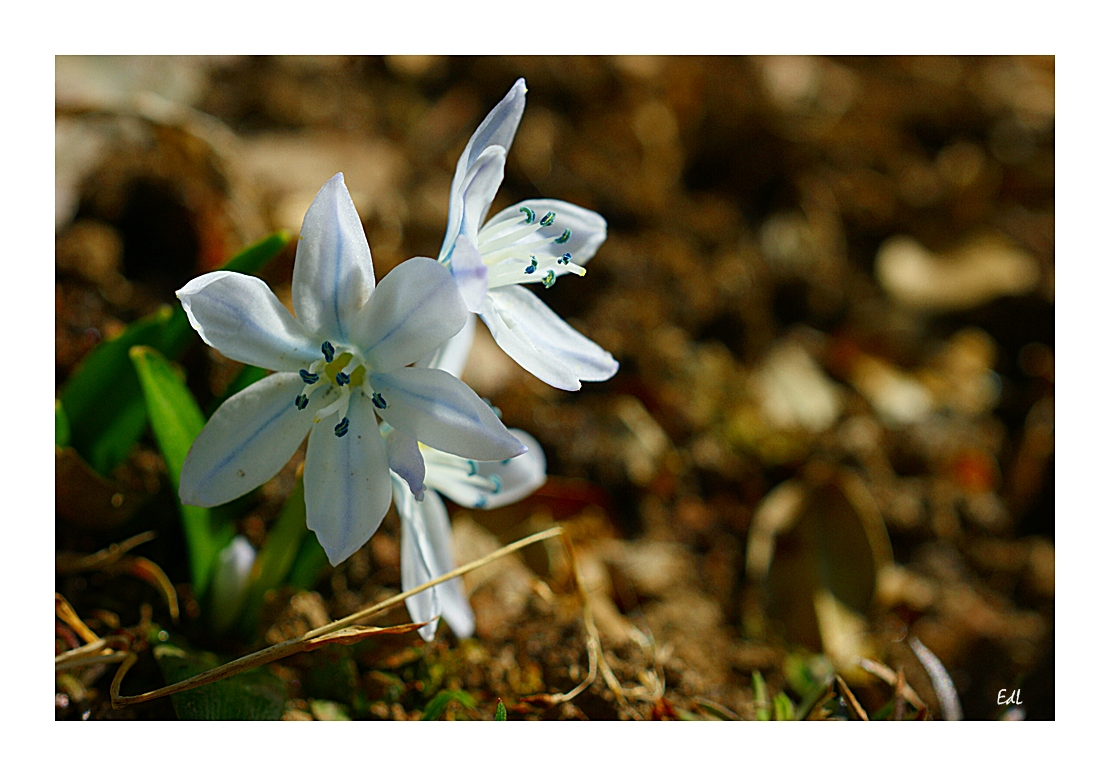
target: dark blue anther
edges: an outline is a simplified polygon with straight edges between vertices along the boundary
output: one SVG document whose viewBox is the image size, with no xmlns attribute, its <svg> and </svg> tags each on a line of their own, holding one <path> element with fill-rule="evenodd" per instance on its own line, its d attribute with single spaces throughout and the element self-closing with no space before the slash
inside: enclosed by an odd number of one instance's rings
<svg viewBox="0 0 1110 776">
<path fill-rule="evenodd" d="M 488 501 L 484 496 L 479 496 L 475 503 L 475 508 L 486 508 Z"/>
<path fill-rule="evenodd" d="M 565 265 L 569 264 L 573 257 L 571 253 L 568 252 L 563 254 L 563 255 L 559 260 L 558 258 L 558 263 Z"/>
<path fill-rule="evenodd" d="M 496 475 L 491 475 L 489 479 L 490 479 L 493 484 L 493 488 L 492 493 L 495 494 L 502 492 L 503 484 L 500 478 Z"/>
<path fill-rule="evenodd" d="M 536 270 L 538 265 L 538 261 L 535 256 L 531 256 L 531 264 L 524 269 L 525 274 L 533 274 Z"/>
<path fill-rule="evenodd" d="M 372 402 L 375 407 L 379 409 L 383 409 L 387 408 L 387 404 L 383 396 L 380 393 L 376 392 L 372 394 Z"/>
<path fill-rule="evenodd" d="M 299 394 L 295 399 L 294 404 L 300 411 L 306 408 L 308 404 L 308 397 L 303 394 Z"/>
<path fill-rule="evenodd" d="M 556 212 L 552 211 L 546 214 L 540 221 L 540 225 L 544 227 L 550 226 L 554 223 L 556 216 Z"/>
<path fill-rule="evenodd" d="M 565 229 L 561 236 L 555 239 L 553 243 L 560 244 L 565 244 L 570 238 L 572 234 L 570 229 Z"/>
<path fill-rule="evenodd" d="M 553 286 L 555 282 L 556 278 L 553 270 L 549 270 L 546 276 L 544 277 L 542 282 L 545 288 L 549 288 Z"/>
<path fill-rule="evenodd" d="M 337 437 L 342 437 L 348 433 L 349 427 L 349 418 L 344 418 L 340 423 L 335 426 L 334 432 Z"/>
<path fill-rule="evenodd" d="M 349 375 L 343 372 L 338 372 L 335 377 L 336 384 L 339 386 L 343 386 L 349 384 L 351 379 Z"/>
<path fill-rule="evenodd" d="M 310 385 L 316 383 L 320 377 L 317 374 L 309 372 L 305 369 L 301 369 L 299 372 L 300 376 L 305 383 Z"/>
<path fill-rule="evenodd" d="M 335 354 L 335 350 L 332 344 L 328 341 L 324 341 L 321 348 L 323 354 L 327 363 L 331 363 Z"/>
<path fill-rule="evenodd" d="M 535 220 L 535 212 L 531 209 L 525 206 L 521 206 L 519 210 L 525 214 L 525 224 L 532 224 Z"/>
<path fill-rule="evenodd" d="M 478 470 L 478 466 L 474 460 L 469 460 L 467 461 L 469 468 L 469 475 L 473 476 L 477 474 Z"/>
</svg>

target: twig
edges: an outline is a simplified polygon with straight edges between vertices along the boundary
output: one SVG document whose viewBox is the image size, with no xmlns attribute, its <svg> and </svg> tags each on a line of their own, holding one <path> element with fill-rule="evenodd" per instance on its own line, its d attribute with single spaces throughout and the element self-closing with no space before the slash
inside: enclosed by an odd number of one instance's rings
<svg viewBox="0 0 1110 776">
<path fill-rule="evenodd" d="M 164 697 L 211 683 L 305 650 L 321 637 L 341 631 L 365 619 L 400 605 L 408 598 L 432 587 L 481 567 L 532 544 L 565 534 L 563 528 L 556 526 L 503 547 L 481 559 L 457 568 L 451 572 L 397 595 L 297 637 L 237 659 L 184 680 L 155 690 L 131 696 L 120 695 L 120 686 L 125 675 L 138 659 L 136 653 L 129 653 L 118 669 L 111 685 L 110 693 L 113 709 Z M 396 631 L 390 628 L 366 628 L 359 631 L 360 635 L 371 635 L 377 632 Z M 596 659 L 591 648 L 591 677 L 596 677 Z M 587 621 L 587 633 L 591 632 L 592 616 Z M 574 695 L 582 690 L 575 688 Z M 596 639 L 596 627 L 592 637 Z"/>
<path fill-rule="evenodd" d="M 881 663 L 864 658 L 860 658 L 858 662 L 861 668 L 883 680 L 889 685 L 895 688 L 896 695 L 903 698 L 914 706 L 916 710 L 926 709 L 927 705 L 905 680 L 903 675 L 899 690 L 898 674 L 887 666 Z"/>
<path fill-rule="evenodd" d="M 836 682 L 841 694 L 845 699 L 849 708 L 859 721 L 869 721 L 868 716 L 845 682 L 839 674 L 836 677 Z"/>
</svg>

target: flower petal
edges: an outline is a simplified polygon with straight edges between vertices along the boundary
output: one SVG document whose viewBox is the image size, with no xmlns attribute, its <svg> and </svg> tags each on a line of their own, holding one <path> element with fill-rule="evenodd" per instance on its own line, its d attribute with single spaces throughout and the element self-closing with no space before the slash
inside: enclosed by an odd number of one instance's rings
<svg viewBox="0 0 1110 776">
<path fill-rule="evenodd" d="M 484 300 L 489 287 L 488 271 L 473 240 L 465 234 L 460 234 L 451 255 L 450 269 L 458 285 L 459 291 L 469 311 L 477 312 Z"/>
<path fill-rule="evenodd" d="M 292 285 L 293 304 L 298 318 L 309 331 L 325 339 L 349 340 L 349 331 L 358 312 L 366 302 L 374 289 L 374 273 L 370 251 L 360 220 L 340 172 L 321 188 L 305 215 L 296 254 Z"/>
<path fill-rule="evenodd" d="M 564 390 L 578 390 L 581 386 L 579 381 L 603 381 L 613 376 L 620 367 L 609 353 L 571 327 L 531 292 L 517 285 L 491 289 L 480 314 L 499 346 L 521 366 L 548 384 Z"/>
<path fill-rule="evenodd" d="M 396 428 L 391 428 L 384 436 L 390 469 L 405 481 L 414 497 L 421 499 L 425 490 L 425 463 L 416 439 Z"/>
<path fill-rule="evenodd" d="M 522 454 L 526 449 L 505 427 L 489 407 L 467 386 L 455 377 L 441 370 L 413 367 L 371 376 L 374 389 L 380 393 L 386 406 L 377 412 L 386 422 L 431 447 L 475 460 L 499 460 Z"/>
<path fill-rule="evenodd" d="M 452 533 L 445 505 L 436 493 L 430 491 L 420 504 L 410 497 L 399 499 L 398 511 L 402 518 L 402 590 L 407 591 L 455 569 L 452 545 Z M 465 638 L 474 633 L 474 615 L 467 598 L 466 590 L 460 578 L 455 578 L 405 600 L 414 621 L 424 621 L 441 614 L 458 637 Z M 435 629 L 432 624 L 419 631 L 427 641 L 434 637 Z M 395 478 L 394 482 L 395 492 L 399 489 Z"/>
<path fill-rule="evenodd" d="M 453 188 L 450 203 L 448 226 L 439 259 L 447 264 L 451 261 L 458 237 L 464 234 L 476 240 L 479 229 L 487 214 L 503 178 L 507 151 L 502 146 L 490 146 L 480 154 L 461 180 L 457 189 Z"/>
<path fill-rule="evenodd" d="M 466 365 L 475 335 L 477 316 L 471 314 L 461 330 L 436 351 L 415 364 L 417 366 L 444 370 L 456 377 L 460 378 Z"/>
<path fill-rule="evenodd" d="M 464 507 L 490 509 L 514 503 L 526 497 L 543 485 L 546 479 L 546 463 L 542 448 L 534 438 L 519 429 L 509 431 L 528 447 L 527 453 L 502 461 L 476 462 L 472 476 L 463 459 L 433 450 L 427 451 L 425 485 L 437 491 Z"/>
<path fill-rule="evenodd" d="M 534 199 L 521 202 L 499 212 L 482 227 L 481 235 L 493 235 L 505 229 L 509 223 L 520 221 L 522 208 L 529 208 L 540 217 L 552 211 L 557 215 L 550 226 L 540 228 L 536 234 L 521 238 L 525 241 L 534 241 L 538 235 L 548 239 L 545 245 L 529 248 L 528 252 L 534 255 L 557 258 L 568 252 L 572 255 L 572 261 L 579 266 L 585 265 L 595 254 L 607 236 L 607 224 L 604 218 L 595 212 L 564 201 L 552 199 Z M 554 243 L 568 228 L 571 233 L 565 243 Z M 556 276 L 570 272 L 566 268 L 556 267 Z M 543 276 L 528 279 L 538 283 Z"/>
<path fill-rule="evenodd" d="M 315 532 L 332 565 L 337 565 L 365 544 L 380 525 L 388 509 L 392 497 L 385 445 L 381 437 L 371 401 L 359 390 L 352 392 L 348 410 L 349 432 L 341 438 L 336 436 L 330 419 L 315 425 L 310 434 L 304 473 L 307 527 Z"/>
<path fill-rule="evenodd" d="M 299 411 L 293 401 L 305 384 L 297 374 L 277 373 L 262 379 L 230 398 L 219 407 L 194 441 L 182 467 L 179 494 L 183 503 L 206 507 L 222 504 L 241 496 L 275 476 L 292 456 L 312 425 L 312 410 Z"/>
<path fill-rule="evenodd" d="M 300 322 L 289 313 L 263 281 L 255 277 L 228 271 L 216 271 L 196 277 L 176 292 L 191 324 L 205 343 L 215 348 L 230 359 L 277 371 L 294 371 L 316 359 L 319 346 Z"/>
<path fill-rule="evenodd" d="M 462 218 L 462 194 L 466 187 L 466 178 L 480 156 L 492 146 L 500 146 L 507 156 L 524 111 L 526 87 L 524 79 L 518 79 L 508 93 L 490 112 L 472 135 L 458 162 L 451 189 L 448 227 L 439 257 L 441 261 L 448 257 L 458 234 Z M 480 225 L 480 219 L 475 226 Z"/>
<path fill-rule="evenodd" d="M 362 349 L 372 372 L 390 372 L 412 363 L 432 352 L 461 329 L 469 315 L 450 270 L 430 258 L 417 257 L 403 262 L 386 275 L 358 316 L 351 340 Z"/>
</svg>

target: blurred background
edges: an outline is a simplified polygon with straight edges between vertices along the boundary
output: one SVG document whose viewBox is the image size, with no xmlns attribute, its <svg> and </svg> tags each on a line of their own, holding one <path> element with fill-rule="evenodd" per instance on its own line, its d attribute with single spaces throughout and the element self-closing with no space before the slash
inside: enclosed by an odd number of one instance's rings
<svg viewBox="0 0 1110 776">
<path fill-rule="evenodd" d="M 614 379 L 567 394 L 544 385 L 503 355 L 482 328 L 464 379 L 545 447 L 550 480 L 535 496 L 499 511 L 453 510 L 459 563 L 556 522 L 573 538 L 612 679 L 551 710 L 527 696 L 569 689 L 586 674 L 583 621 L 559 561 L 538 548 L 467 576 L 479 629 L 474 641 L 408 639 L 280 665 L 286 718 L 323 717 L 317 697 L 355 718 L 419 718 L 430 685 L 469 692 L 475 708 L 452 707 L 459 718 L 491 718 L 498 696 L 518 718 L 757 718 L 778 693 L 799 709 L 836 674 L 852 689 L 814 707 L 815 716 L 892 714 L 892 676 L 900 671 L 934 718 L 952 714 L 918 641 L 940 661 L 967 719 L 1054 718 L 1054 58 L 442 57 L 414 57 L 58 57 L 56 61 L 56 387 L 61 388 L 95 346 L 174 300 L 173 291 L 275 229 L 294 234 L 320 185 L 341 170 L 363 220 L 378 278 L 410 256 L 437 256 L 446 222 L 451 175 L 471 132 L 519 76 L 528 79 L 528 103 L 492 213 L 527 197 L 562 199 L 600 212 L 610 232 L 584 278 L 564 278 L 540 298 L 621 362 Z M 195 633 L 201 606 L 190 594 L 173 490 L 157 447 L 147 434 L 104 476 L 134 509 L 93 504 L 67 459 L 58 465 L 57 550 L 69 558 L 156 528 L 141 552 L 163 570 L 182 601 L 180 633 L 230 654 L 276 642 L 397 591 L 400 531 L 394 514 L 366 547 L 337 569 L 268 594 L 255 633 L 221 640 Z M 82 616 L 109 609 L 121 621 L 170 619 L 153 585 L 59 566 L 58 588 Z M 209 408 L 234 384 L 239 368 L 195 339 L 180 361 L 199 406 Z M 168 702 L 110 712 L 103 673 L 58 692 L 57 717 L 174 716 Z M 295 482 L 300 455 L 236 517 L 236 531 L 261 548 Z M 260 274 L 288 304 L 294 249 L 291 243 Z M 346 677 L 341 691 L 318 680 L 327 669 Z M 1000 703 L 1018 688 L 1022 705 Z"/>
</svg>

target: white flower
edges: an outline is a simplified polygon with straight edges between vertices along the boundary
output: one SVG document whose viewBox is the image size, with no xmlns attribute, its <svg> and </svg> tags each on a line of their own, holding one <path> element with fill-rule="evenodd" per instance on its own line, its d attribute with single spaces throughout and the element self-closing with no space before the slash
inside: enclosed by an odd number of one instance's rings
<svg viewBox="0 0 1110 776">
<path fill-rule="evenodd" d="M 394 501 L 402 523 L 401 561 L 402 588 L 405 592 L 455 569 L 452 549 L 451 528 L 440 493 L 467 508 L 490 509 L 516 502 L 534 492 L 546 481 L 546 461 L 540 444 L 524 431 L 512 428 L 511 432 L 528 448 L 521 456 L 495 462 L 481 462 L 422 447 L 428 489 L 421 502 L 414 498 L 401 477 L 393 475 Z M 413 622 L 430 622 L 418 631 L 425 640 L 433 640 L 436 630 L 435 620 L 441 614 L 458 637 L 469 637 L 474 631 L 474 619 L 461 578 L 456 578 L 405 600 Z M 467 360 L 473 338 L 475 318 L 471 316 L 461 331 L 431 357 L 429 364 L 459 377 Z M 387 445 L 392 431 L 386 428 Z"/>
<path fill-rule="evenodd" d="M 223 403 L 198 436 L 184 463 L 179 491 L 183 503 L 214 507 L 244 494 L 275 476 L 309 434 L 304 477 L 307 520 L 333 564 L 338 564 L 365 543 L 379 526 L 391 502 L 390 467 L 402 474 L 414 495 L 422 494 L 424 469 L 416 440 L 438 449 L 482 460 L 499 460 L 521 454 L 525 449 L 483 402 L 457 378 L 441 370 L 408 366 L 436 350 L 465 324 L 468 314 L 449 272 L 432 259 L 414 258 L 401 264 L 376 287 L 371 255 L 354 205 L 339 173 L 321 189 L 305 216 L 295 262 L 292 287 L 294 318 L 260 279 L 221 270 L 194 279 L 177 293 L 191 322 L 204 341 L 230 358 L 276 371 Z M 395 430 L 387 446 L 378 431 L 378 416 Z"/>
<path fill-rule="evenodd" d="M 256 557 L 256 552 L 245 536 L 237 535 L 218 555 L 211 586 L 212 594 L 212 627 L 215 632 L 220 633 L 227 631 L 234 622 L 246 598 L 251 571 Z"/>
<path fill-rule="evenodd" d="M 439 260 L 451 268 L 469 310 L 482 318 L 498 345 L 521 366 L 553 387 L 578 391 L 582 381 L 603 381 L 614 375 L 619 366 L 609 353 L 573 329 L 521 284 L 538 282 L 549 288 L 560 276 L 570 273 L 585 275 L 584 266 L 607 237 L 607 224 L 599 214 L 568 203 L 549 199 L 526 200 L 504 210 L 482 225 L 503 178 L 506 157 L 524 110 L 526 86 L 521 78 L 478 127 L 460 158 L 452 184 L 448 225 Z"/>
<path fill-rule="evenodd" d="M 406 591 L 455 569 L 449 519 L 440 493 L 461 505 L 470 508 L 489 509 L 516 502 L 530 494 L 543 484 L 546 478 L 546 466 L 542 449 L 537 441 L 523 431 L 512 428 L 511 432 L 527 447 L 527 452 L 515 458 L 492 462 L 470 460 L 431 449 L 423 448 L 428 489 L 422 501 L 417 501 L 396 474 L 393 480 L 394 500 L 402 522 L 401 555 L 402 589 Z M 474 618 L 460 577 L 406 599 L 406 604 L 413 622 L 432 621 L 441 614 L 457 636 L 465 638 L 473 634 Z M 431 622 L 418 631 L 427 640 L 434 638 L 436 623 Z"/>
</svg>

